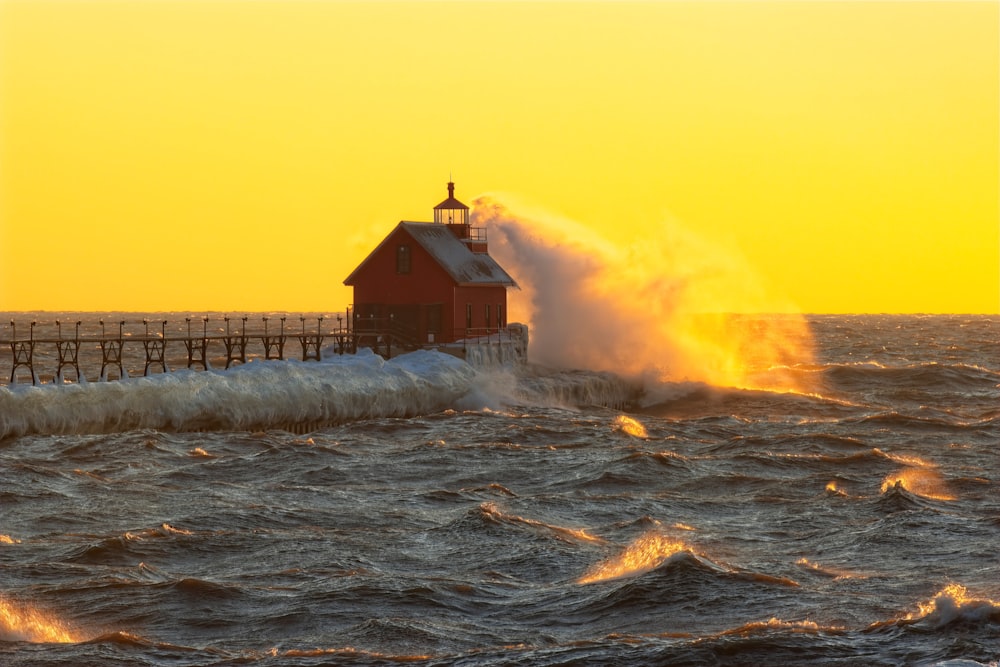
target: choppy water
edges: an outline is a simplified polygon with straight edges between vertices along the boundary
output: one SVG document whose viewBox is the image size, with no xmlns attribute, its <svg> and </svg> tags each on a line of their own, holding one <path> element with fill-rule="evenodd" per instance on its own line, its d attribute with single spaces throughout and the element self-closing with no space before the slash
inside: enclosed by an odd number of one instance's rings
<svg viewBox="0 0 1000 667">
<path fill-rule="evenodd" d="M 438 367 L 437 405 L 405 411 L 406 417 L 356 416 L 302 435 L 275 429 L 186 432 L 176 429 L 180 407 L 133 380 L 104 395 L 101 386 L 0 388 L 0 419 L 8 436 L 0 442 L 0 665 L 519 665 L 997 664 L 1000 654 L 1000 325 L 996 317 L 865 317 L 812 317 L 819 360 L 792 371 L 815 381 L 817 396 L 741 391 L 686 385 L 662 388 L 659 402 L 626 412 L 595 407 L 562 408 L 552 399 L 614 393 L 606 379 L 583 375 L 520 379 L 471 377 L 463 367 Z M 273 385 L 263 403 L 303 402 L 293 386 L 333 395 L 350 382 L 312 377 L 318 363 L 293 376 L 234 375 L 242 383 Z M 379 399 L 409 401 L 423 366 L 408 369 L 387 364 L 376 369 L 399 392 Z M 110 433 L 74 433 L 64 411 L 90 415 L 85 432 L 107 424 L 108 402 L 133 415 Z M 177 379 L 222 405 L 243 400 L 207 383 L 212 373 Z M 47 411 L 27 429 L 21 410 Z M 462 399 L 438 392 L 469 382 Z M 43 424 L 57 424 L 60 436 L 36 432 Z M 234 409 L 225 418 L 238 425 L 247 411 Z M 69 388 L 61 404 L 50 397 Z"/>
</svg>

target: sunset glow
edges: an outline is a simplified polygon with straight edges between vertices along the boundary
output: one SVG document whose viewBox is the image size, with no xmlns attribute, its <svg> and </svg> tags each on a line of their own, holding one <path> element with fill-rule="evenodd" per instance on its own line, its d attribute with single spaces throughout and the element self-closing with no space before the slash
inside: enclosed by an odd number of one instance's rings
<svg viewBox="0 0 1000 667">
<path fill-rule="evenodd" d="M 428 220 L 451 175 L 467 204 L 485 192 L 509 192 L 597 233 L 619 250 L 653 239 L 667 253 L 684 233 L 751 268 L 766 299 L 741 307 L 789 312 L 1000 312 L 998 205 L 998 4 L 993 2 L 558 2 L 406 2 L 1 0 L 0 13 L 0 310 L 105 310 L 340 311 L 352 300 L 342 281 L 399 220 Z"/>
<path fill-rule="evenodd" d="M 924 468 L 906 468 L 899 471 L 892 473 L 885 478 L 881 486 L 881 492 L 884 493 L 898 485 L 912 493 L 929 499 L 951 501 L 956 500 L 956 496 L 951 492 L 948 485 L 941 475 L 936 470 Z"/>
<path fill-rule="evenodd" d="M 37 609 L 30 605 L 17 603 L 0 597 L 0 641 L 24 641 L 36 643 L 72 643 L 80 641 L 79 637 L 63 622 L 51 614 Z"/>
<path fill-rule="evenodd" d="M 653 570 L 674 554 L 691 549 L 681 541 L 672 539 L 656 531 L 650 531 L 636 539 L 621 551 L 618 555 L 596 564 L 576 581 L 580 584 L 587 584 L 638 575 Z"/>
<path fill-rule="evenodd" d="M 539 363 L 556 367 L 603 370 L 645 380 L 701 382 L 717 386 L 785 392 L 805 392 L 814 389 L 790 368 L 813 361 L 812 337 L 805 319 L 775 290 L 766 288 L 760 274 L 734 249 L 715 246 L 676 223 L 665 229 L 666 238 L 650 237 L 625 246 L 578 223 L 541 211 L 521 212 L 501 204 L 501 195 L 479 198 L 473 220 L 492 229 L 491 254 L 519 278 L 522 288 L 509 294 L 510 319 L 528 323 L 532 332 L 528 354 Z M 781 317 L 743 317 L 732 314 L 745 312 L 788 313 Z"/>
<path fill-rule="evenodd" d="M 644 425 L 635 418 L 624 415 L 618 415 L 613 422 L 613 428 L 633 437 L 642 438 L 649 438 L 648 433 Z"/>
</svg>

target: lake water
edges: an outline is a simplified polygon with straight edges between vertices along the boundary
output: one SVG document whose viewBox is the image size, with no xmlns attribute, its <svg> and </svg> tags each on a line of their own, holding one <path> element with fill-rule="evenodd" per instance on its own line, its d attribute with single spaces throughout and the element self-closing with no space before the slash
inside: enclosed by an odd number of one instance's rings
<svg viewBox="0 0 1000 667">
<path fill-rule="evenodd" d="M 0 386 L 0 665 L 762 665 L 997 665 L 1000 651 L 1000 318 L 984 316 L 818 316 L 807 319 L 815 339 L 816 361 L 782 371 L 807 379 L 815 391 L 793 393 L 724 389 L 689 383 L 660 387 L 655 399 L 638 400 L 611 377 L 590 373 L 477 374 L 460 360 L 425 354 L 384 363 L 374 355 L 332 362 L 255 362 L 227 371 L 189 371 L 118 382 Z M 65 321 L 95 325 L 97 314 L 64 314 Z"/>
</svg>

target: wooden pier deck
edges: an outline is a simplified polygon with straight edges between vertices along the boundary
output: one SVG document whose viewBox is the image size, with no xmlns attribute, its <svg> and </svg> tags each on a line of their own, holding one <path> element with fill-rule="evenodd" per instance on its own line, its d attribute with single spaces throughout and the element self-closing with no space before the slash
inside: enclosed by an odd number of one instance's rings
<svg viewBox="0 0 1000 667">
<path fill-rule="evenodd" d="M 169 372 L 171 364 L 186 363 L 187 369 L 208 370 L 214 361 L 229 368 L 235 363 L 246 364 L 250 359 L 285 360 L 292 347 L 295 357 L 305 361 L 320 361 L 324 342 L 337 354 L 357 352 L 359 338 L 348 318 L 337 317 L 337 328 L 323 330 L 324 317 L 310 318 L 300 317 L 299 328 L 286 321 L 287 317 L 273 318 L 263 317 L 251 326 L 248 317 L 237 318 L 223 317 L 225 331 L 213 321 L 213 331 L 209 331 L 209 318 L 185 318 L 186 328 L 173 326 L 168 329 L 168 320 L 155 320 L 100 322 L 100 331 L 81 331 L 82 322 L 67 324 L 56 319 L 54 330 L 50 323 L 42 327 L 49 335 L 34 335 L 38 320 L 19 324 L 13 319 L 0 344 L 10 351 L 10 373 L 6 379 L 11 384 L 18 383 L 19 377 L 28 376 L 33 385 L 41 383 L 44 377 L 61 384 L 68 381 L 67 372 L 73 370 L 77 383 L 83 379 L 82 364 L 92 369 L 100 368 L 98 379 L 102 381 L 125 378 L 140 365 L 144 376 L 157 372 Z M 183 348 L 183 356 L 176 351 Z"/>
</svg>

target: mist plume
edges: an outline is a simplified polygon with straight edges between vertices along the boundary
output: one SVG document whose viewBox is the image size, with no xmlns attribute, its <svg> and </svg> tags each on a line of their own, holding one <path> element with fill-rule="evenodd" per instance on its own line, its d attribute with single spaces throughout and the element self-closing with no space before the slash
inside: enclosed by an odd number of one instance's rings
<svg viewBox="0 0 1000 667">
<path fill-rule="evenodd" d="M 555 367 L 611 371 L 631 378 L 664 382 L 700 382 L 717 386 L 784 391 L 805 391 L 791 367 L 812 361 L 812 344 L 808 326 L 801 315 L 760 316 L 751 313 L 789 313 L 790 303 L 769 293 L 737 251 L 711 245 L 674 221 L 664 225 L 661 236 L 626 245 L 615 244 L 579 224 L 544 213 L 517 214 L 495 196 L 485 195 L 474 200 L 474 224 L 490 227 L 490 251 L 520 284 L 521 291 L 510 293 L 510 321 L 525 321 L 531 326 L 530 355 L 534 362 Z"/>
</svg>

